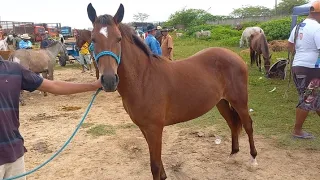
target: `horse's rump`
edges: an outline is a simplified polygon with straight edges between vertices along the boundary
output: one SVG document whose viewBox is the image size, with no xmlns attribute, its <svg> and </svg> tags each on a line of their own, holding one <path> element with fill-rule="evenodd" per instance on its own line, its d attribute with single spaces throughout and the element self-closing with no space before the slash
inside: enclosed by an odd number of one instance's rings
<svg viewBox="0 0 320 180">
<path fill-rule="evenodd" d="M 11 61 L 16 62 L 20 64 L 26 68 L 36 73 L 40 73 L 48 70 L 50 61 L 51 61 L 51 57 L 49 57 L 46 51 L 47 50 L 42 49 L 38 50 L 20 49 L 15 51 L 14 51 L 10 58 Z"/>
</svg>

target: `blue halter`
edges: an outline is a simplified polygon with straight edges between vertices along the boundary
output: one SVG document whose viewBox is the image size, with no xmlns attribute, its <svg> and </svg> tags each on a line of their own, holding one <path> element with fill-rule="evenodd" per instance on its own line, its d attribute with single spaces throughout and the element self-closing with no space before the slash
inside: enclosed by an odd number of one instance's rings
<svg viewBox="0 0 320 180">
<path fill-rule="evenodd" d="M 99 58 L 106 55 L 112 56 L 116 61 L 118 65 L 120 64 L 121 60 L 121 50 L 120 48 L 120 53 L 118 57 L 115 53 L 114 53 L 110 51 L 103 51 L 99 53 L 96 55 L 95 56 L 94 47 L 94 43 L 92 42 L 89 47 L 89 51 L 93 52 L 93 55 L 96 62 L 98 63 Z"/>
</svg>

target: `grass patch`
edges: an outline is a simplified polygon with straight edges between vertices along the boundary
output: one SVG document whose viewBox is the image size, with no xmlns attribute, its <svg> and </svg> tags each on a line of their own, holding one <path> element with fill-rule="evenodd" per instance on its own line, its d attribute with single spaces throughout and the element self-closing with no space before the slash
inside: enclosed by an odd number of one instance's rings
<svg viewBox="0 0 320 180">
<path fill-rule="evenodd" d="M 250 113 L 253 120 L 254 132 L 256 134 L 262 135 L 268 138 L 275 140 L 277 146 L 285 148 L 296 148 L 310 150 L 320 150 L 320 125 L 319 116 L 311 112 L 304 124 L 304 129 L 317 137 L 315 140 L 301 140 L 291 138 L 291 133 L 295 119 L 295 109 L 298 99 L 297 92 L 292 80 L 289 90 L 287 99 L 283 97 L 288 85 L 288 76 L 286 80 L 267 79 L 265 78 L 263 72 L 259 72 L 256 65 L 250 66 L 250 58 L 249 53 L 239 53 L 244 50 L 237 47 L 225 47 L 239 54 L 248 65 L 249 69 L 249 108 L 252 108 L 254 111 Z M 220 41 L 210 40 L 201 40 L 187 37 L 183 38 L 174 39 L 174 59 L 178 60 L 186 58 L 207 47 L 222 47 Z M 229 133 L 229 129 L 225 121 L 219 113 L 217 109 L 213 108 L 214 109 L 200 117 L 188 122 L 178 124 L 177 127 L 190 127 L 203 128 L 209 126 L 215 126 L 218 131 Z M 278 58 L 287 58 L 287 52 L 272 52 L 272 64 L 276 62 Z M 275 87 L 277 89 L 273 92 L 268 92 Z"/>
<path fill-rule="evenodd" d="M 84 123 L 80 126 L 83 128 L 88 128 L 94 125 L 94 123 Z"/>
<path fill-rule="evenodd" d="M 116 132 L 113 126 L 109 125 L 106 125 L 101 124 L 97 125 L 93 127 L 92 127 L 88 130 L 86 132 L 91 135 L 95 137 L 107 135 L 114 135 Z"/>
</svg>

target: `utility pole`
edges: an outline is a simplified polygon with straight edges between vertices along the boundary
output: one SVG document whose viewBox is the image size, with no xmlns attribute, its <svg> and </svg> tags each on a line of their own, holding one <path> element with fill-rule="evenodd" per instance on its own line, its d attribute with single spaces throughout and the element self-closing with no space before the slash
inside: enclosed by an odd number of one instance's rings
<svg viewBox="0 0 320 180">
<path fill-rule="evenodd" d="M 275 0 L 275 15 L 277 15 L 277 0 Z"/>
</svg>

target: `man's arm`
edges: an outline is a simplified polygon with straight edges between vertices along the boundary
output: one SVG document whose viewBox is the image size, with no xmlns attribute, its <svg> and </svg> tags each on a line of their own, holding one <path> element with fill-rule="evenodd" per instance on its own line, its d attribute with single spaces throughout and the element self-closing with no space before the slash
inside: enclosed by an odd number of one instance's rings
<svg viewBox="0 0 320 180">
<path fill-rule="evenodd" d="M 292 30 L 290 34 L 290 36 L 288 40 L 288 46 L 287 44 L 289 52 L 292 53 L 294 52 L 295 44 L 294 45 L 294 40 L 296 25 Z"/>
<path fill-rule="evenodd" d="M 60 81 L 53 81 L 45 79 L 43 79 L 43 81 L 37 90 L 38 90 L 51 93 L 54 94 L 61 95 L 65 95 L 79 93 L 91 91 L 94 91 L 100 88 L 101 87 L 101 83 L 100 79 L 92 83 L 76 83 Z"/>
<path fill-rule="evenodd" d="M 318 50 L 319 48 L 320 50 L 320 29 L 319 29 L 315 32 L 314 36 L 314 40 Z"/>
<path fill-rule="evenodd" d="M 100 79 L 95 81 L 96 82 L 88 83 L 77 83 L 58 81 L 53 81 L 45 79 L 25 68 L 19 64 L 18 65 L 20 66 L 22 75 L 22 80 L 21 89 L 24 90 L 31 92 L 35 90 L 38 90 L 51 93 L 54 94 L 61 95 L 65 95 L 78 93 L 90 91 L 94 91 L 101 87 L 101 83 Z"/>
<path fill-rule="evenodd" d="M 151 50 L 154 54 L 158 54 L 159 52 L 158 53 L 158 48 L 156 42 L 158 40 L 153 40 L 150 42 Z"/>
</svg>

